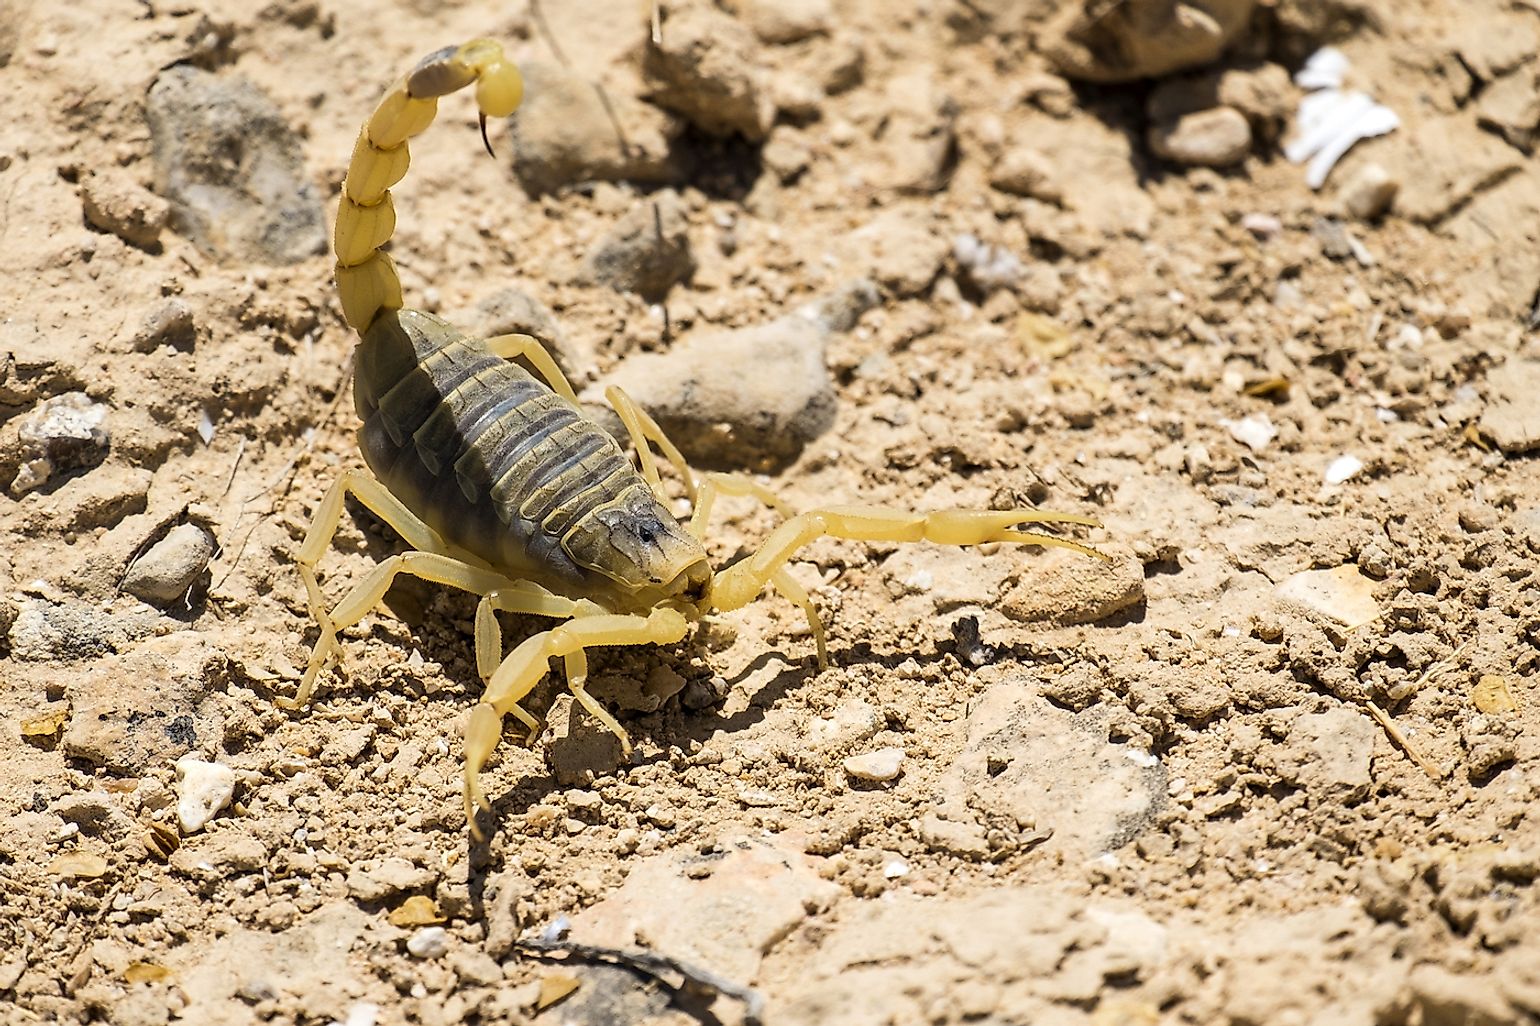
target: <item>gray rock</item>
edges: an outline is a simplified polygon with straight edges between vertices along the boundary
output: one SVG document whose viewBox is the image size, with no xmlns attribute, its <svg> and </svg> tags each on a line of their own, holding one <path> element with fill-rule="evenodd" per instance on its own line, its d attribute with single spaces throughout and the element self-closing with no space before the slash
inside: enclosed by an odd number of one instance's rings
<svg viewBox="0 0 1540 1026">
<path fill-rule="evenodd" d="M 766 469 L 785 465 L 834 423 L 835 397 L 825 362 L 827 320 L 842 317 L 814 303 L 807 310 L 761 325 L 741 329 L 701 332 L 688 336 L 664 354 L 644 353 L 625 359 L 609 378 L 645 407 L 690 458 L 714 466 Z"/>
<path fill-rule="evenodd" d="M 193 524 L 182 524 L 175 527 L 128 568 L 123 583 L 124 590 L 147 602 L 166 607 L 181 599 L 205 571 L 215 551 L 215 541 L 206 529 Z"/>
<path fill-rule="evenodd" d="M 445 318 L 474 337 L 486 338 L 515 333 L 528 334 L 540 340 L 570 381 L 584 380 L 593 372 L 597 357 L 590 343 L 568 336 L 550 309 L 528 292 L 516 286 L 508 286 L 486 296 L 471 309 L 452 313 Z"/>
<path fill-rule="evenodd" d="M 659 184 L 680 178 L 681 168 L 670 148 L 684 126 L 675 116 L 632 97 L 605 92 L 584 77 L 552 64 L 532 62 L 521 67 L 527 84 L 524 102 L 510 120 L 512 131 L 513 171 L 527 192 L 540 195 L 581 181 L 624 181 Z"/>
<path fill-rule="evenodd" d="M 108 172 L 88 175 L 82 183 L 81 190 L 84 217 L 92 226 L 116 235 L 132 245 L 144 248 L 155 247 L 169 219 L 169 204 L 163 199 L 118 174 Z"/>
<path fill-rule="evenodd" d="M 154 626 L 148 620 L 110 614 L 94 606 L 76 602 L 54 603 L 26 596 L 16 607 L 16 614 L 8 632 L 12 656 L 19 661 L 45 662 L 62 661 L 70 662 L 91 659 L 123 649 L 152 630 Z"/>
<path fill-rule="evenodd" d="M 42 485 L 59 473 L 97 466 L 106 457 L 110 444 L 110 434 L 106 426 L 108 406 L 92 401 L 84 392 L 71 392 L 43 401 L 21 422 L 18 433 L 20 467 L 10 486 L 13 494 L 19 496 Z"/>
<path fill-rule="evenodd" d="M 695 266 L 688 236 L 688 219 L 678 196 L 671 191 L 663 191 L 629 211 L 614 228 L 601 239 L 587 257 L 583 274 L 587 280 L 621 291 L 637 293 L 650 302 L 661 300 L 671 286 L 689 277 Z"/>
<path fill-rule="evenodd" d="M 869 279 L 859 278 L 847 282 L 833 291 L 818 298 L 798 311 L 799 315 L 812 321 L 827 333 L 843 333 L 853 330 L 862 315 L 879 304 L 881 297 L 876 285 Z"/>
<path fill-rule="evenodd" d="M 651 85 L 651 100 L 677 112 L 707 134 L 727 136 L 737 133 L 754 142 L 765 139 L 775 115 L 767 71 L 759 59 L 762 52 L 752 33 L 733 17 L 705 3 L 671 6 L 659 43 L 648 48 L 645 66 Z"/>
<path fill-rule="evenodd" d="M 1172 121 L 1159 122 L 1149 127 L 1148 138 L 1149 146 L 1160 157 L 1188 166 L 1225 167 L 1240 162 L 1249 153 L 1251 145 L 1251 127 L 1245 115 L 1231 107 L 1219 106 L 1185 115 Z"/>
<path fill-rule="evenodd" d="M 785 44 L 797 42 L 815 35 L 827 34 L 832 26 L 833 14 L 831 0 L 751 0 L 743 8 L 743 14 L 757 36 L 766 43 Z"/>
<path fill-rule="evenodd" d="M 150 352 L 161 346 L 167 346 L 186 351 L 191 350 L 196 339 L 196 321 L 193 309 L 185 300 L 171 296 L 149 312 L 133 340 L 134 349 L 139 352 Z"/>
<path fill-rule="evenodd" d="M 225 258 L 281 264 L 296 262 L 326 249 L 321 197 L 305 173 L 300 142 L 270 99 L 245 79 L 221 77 L 183 64 L 162 71 L 148 93 L 147 112 L 161 194 L 172 200 L 171 225 L 207 252 Z"/>
</svg>

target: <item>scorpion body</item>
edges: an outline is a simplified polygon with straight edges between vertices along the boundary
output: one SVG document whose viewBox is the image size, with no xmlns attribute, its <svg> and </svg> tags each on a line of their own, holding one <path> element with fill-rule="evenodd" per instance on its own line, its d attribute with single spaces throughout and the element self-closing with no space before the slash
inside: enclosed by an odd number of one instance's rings
<svg viewBox="0 0 1540 1026">
<path fill-rule="evenodd" d="M 741 609 L 769 585 L 802 609 L 812 629 L 821 668 L 828 663 L 824 633 L 811 599 L 785 567 L 798 550 L 818 537 L 973 545 L 997 540 L 1059 546 L 1104 559 L 1101 552 L 1065 538 L 1018 529 L 1028 523 L 1096 524 L 1085 516 L 1034 510 L 955 510 L 922 514 L 860 506 L 829 507 L 792 514 L 768 488 L 740 474 L 696 474 L 650 416 L 615 387 L 605 391 L 636 449 L 636 466 L 613 439 L 582 412 L 570 385 L 540 343 L 527 334 L 471 339 L 437 316 L 403 308 L 401 285 L 384 247 L 396 227 L 390 190 L 409 168 L 408 140 L 432 123 L 440 97 L 474 84 L 485 142 L 487 118 L 511 115 L 522 97 L 522 79 L 496 42 L 484 39 L 432 53 L 388 92 L 359 134 L 344 182 L 335 228 L 336 277 L 344 318 L 359 333 L 354 388 L 361 448 L 372 475 L 345 472 L 323 498 L 296 559 L 310 610 L 321 630 L 295 698 L 281 703 L 295 708 L 309 701 L 320 674 L 342 656 L 336 632 L 361 620 L 402 572 L 480 595 L 475 621 L 475 661 L 486 688 L 466 727 L 464 797 L 467 820 L 477 838 L 476 807 L 487 805 L 478 779 L 511 714 L 536 734 L 540 723 L 519 705 L 560 656 L 574 698 L 631 750 L 626 731 L 585 689 L 589 647 L 677 642 L 708 613 Z M 339 525 L 345 495 L 352 494 L 403 538 L 410 550 L 384 560 L 329 609 L 318 584 L 317 567 Z M 702 542 L 715 498 L 723 494 L 757 498 L 786 517 L 755 553 L 721 570 L 711 568 Z M 498 611 L 540 615 L 564 621 L 504 653 Z M 673 464 L 694 507 L 686 525 L 667 511 L 653 445 Z"/>
</svg>

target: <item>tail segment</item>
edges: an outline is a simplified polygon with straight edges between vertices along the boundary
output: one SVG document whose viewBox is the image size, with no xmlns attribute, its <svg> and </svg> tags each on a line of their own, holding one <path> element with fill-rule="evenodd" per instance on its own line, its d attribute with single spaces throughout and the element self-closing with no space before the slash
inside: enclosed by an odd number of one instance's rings
<svg viewBox="0 0 1540 1026">
<path fill-rule="evenodd" d="M 386 95 L 361 130 L 346 174 L 335 227 L 336 277 L 345 319 L 362 336 L 381 312 L 403 307 L 400 281 L 390 257 L 379 250 L 394 234 L 396 220 L 389 189 L 404 176 L 410 163 L 407 140 L 428 128 L 436 115 L 438 99 L 474 83 L 484 137 L 486 118 L 511 115 L 522 99 L 523 85 L 518 69 L 504 58 L 500 45 L 491 39 L 478 39 L 461 46 L 442 49 L 426 57 Z"/>
</svg>

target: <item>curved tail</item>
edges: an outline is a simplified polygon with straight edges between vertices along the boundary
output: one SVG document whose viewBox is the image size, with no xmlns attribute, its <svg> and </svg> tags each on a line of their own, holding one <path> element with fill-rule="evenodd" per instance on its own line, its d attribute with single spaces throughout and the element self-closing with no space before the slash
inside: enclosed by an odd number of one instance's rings
<svg viewBox="0 0 1540 1026">
<path fill-rule="evenodd" d="M 475 83 L 483 137 L 487 118 L 511 115 L 523 96 L 523 83 L 517 68 L 504 58 L 500 44 L 490 39 L 477 39 L 458 47 L 445 48 L 426 57 L 388 92 L 361 130 L 348 167 L 338 211 L 334 235 L 335 274 L 345 319 L 361 336 L 383 310 L 399 310 L 403 305 L 400 282 L 390 257 L 379 249 L 394 235 L 395 215 L 389 189 L 405 175 L 409 164 L 407 140 L 425 130 L 436 116 L 438 98 Z"/>
</svg>

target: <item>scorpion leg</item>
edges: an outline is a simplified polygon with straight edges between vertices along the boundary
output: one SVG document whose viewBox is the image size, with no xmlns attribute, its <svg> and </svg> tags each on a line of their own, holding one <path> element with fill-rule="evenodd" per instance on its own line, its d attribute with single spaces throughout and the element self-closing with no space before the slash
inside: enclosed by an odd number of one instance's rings
<svg viewBox="0 0 1540 1026">
<path fill-rule="evenodd" d="M 624 424 L 640 459 L 642 472 L 660 501 L 667 502 L 667 496 L 663 490 L 649 442 L 657 444 L 683 481 L 687 496 L 693 504 L 697 498 L 697 487 L 694 475 L 683 455 L 652 417 L 638 405 L 618 386 L 611 385 L 606 389 L 605 396 Z"/>
<path fill-rule="evenodd" d="M 734 473 L 708 473 L 703 475 L 693 514 L 688 526 L 689 532 L 700 541 L 704 539 L 708 521 L 718 495 L 753 497 L 786 518 L 793 515 L 789 506 L 772 491 L 746 475 Z"/>
<path fill-rule="evenodd" d="M 1033 523 L 1061 523 L 1100 526 L 1094 519 L 1074 514 L 1025 509 L 1009 510 L 950 510 L 924 514 L 862 506 L 842 506 L 813 510 L 797 515 L 779 526 L 754 554 L 717 573 L 712 590 L 712 606 L 719 611 L 732 611 L 750 603 L 767 583 L 773 583 L 789 598 L 809 611 L 807 596 L 785 571 L 785 565 L 799 549 L 821 536 L 868 541 L 909 542 L 925 541 L 955 545 L 976 545 L 988 542 L 1011 542 L 1062 547 L 1104 560 L 1110 558 L 1090 546 L 1041 532 L 1017 530 L 1018 525 Z M 821 633 L 815 618 L 810 615 L 820 650 L 820 666 L 825 664 Z"/>
<path fill-rule="evenodd" d="M 477 807 L 489 807 L 478 777 L 501 738 L 503 717 L 540 682 L 548 670 L 550 658 L 563 656 L 576 700 L 599 719 L 620 741 L 627 755 L 631 744 L 623 728 L 583 688 L 586 676 L 586 649 L 596 646 L 676 643 L 687 634 L 689 622 L 679 611 L 665 607 L 653 610 L 649 615 L 602 614 L 586 615 L 533 636 L 521 643 L 505 658 L 492 675 L 482 700 L 472 711 L 465 734 L 465 812 L 473 834 L 479 840 L 483 836 L 473 817 Z"/>
<path fill-rule="evenodd" d="M 336 638 L 338 627 L 327 608 L 318 584 L 316 571 L 319 560 L 329 547 L 339 526 L 345 495 L 351 494 L 399 535 L 413 548 L 425 552 L 448 552 L 448 547 L 441 537 L 406 507 L 379 482 L 366 474 L 350 471 L 343 474 L 327 492 L 316 512 L 296 560 L 305 589 L 311 614 L 322 631 L 314 648 L 297 696 L 293 701 L 279 700 L 280 706 L 297 707 L 308 702 L 317 675 L 341 655 L 341 648 Z"/>
<path fill-rule="evenodd" d="M 513 333 L 486 339 L 487 348 L 495 355 L 508 360 L 523 358 L 534 367 L 539 377 L 555 392 L 576 406 L 579 402 L 570 383 L 541 341 L 529 334 Z"/>
<path fill-rule="evenodd" d="M 502 611 L 564 619 L 601 613 L 601 608 L 585 600 L 572 600 L 554 594 L 531 582 L 518 581 L 488 592 L 482 597 L 476 612 L 474 637 L 478 673 L 486 687 L 502 659 L 502 633 L 495 612 Z M 539 720 L 515 703 L 508 711 L 529 729 L 529 743 L 537 736 L 541 726 Z"/>
</svg>

